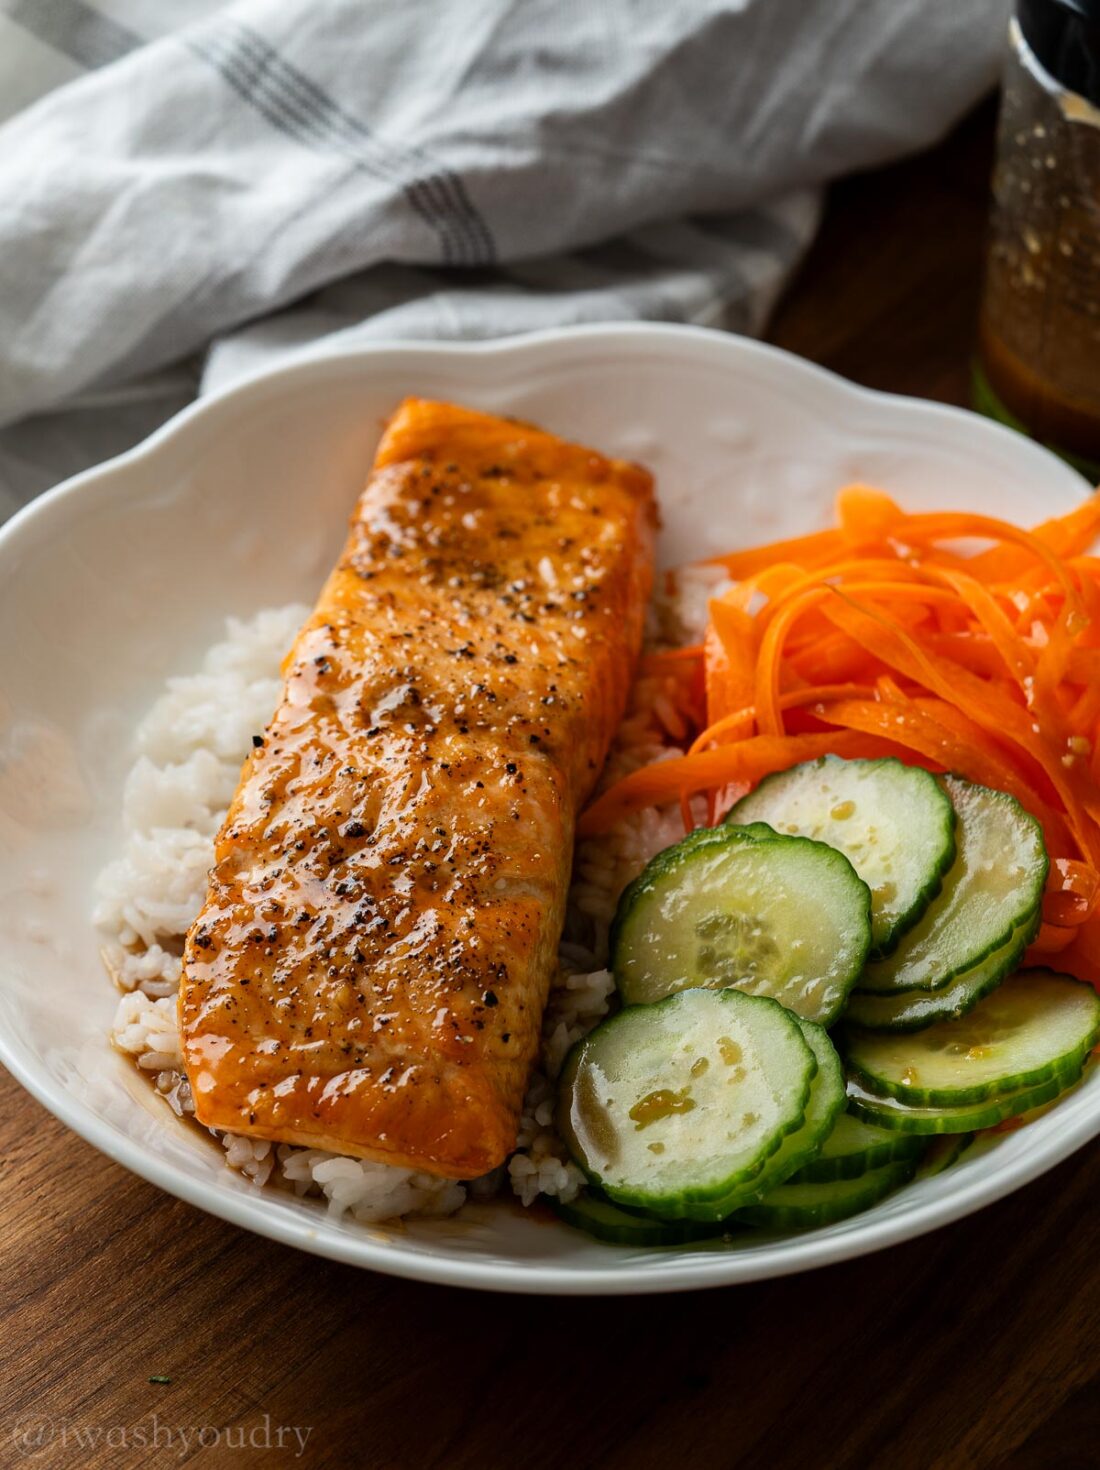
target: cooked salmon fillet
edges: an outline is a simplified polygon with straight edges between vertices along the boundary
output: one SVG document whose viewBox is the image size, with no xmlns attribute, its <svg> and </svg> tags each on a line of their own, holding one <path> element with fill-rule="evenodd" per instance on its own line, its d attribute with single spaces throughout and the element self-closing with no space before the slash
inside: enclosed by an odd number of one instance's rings
<svg viewBox="0 0 1100 1470">
<path fill-rule="evenodd" d="M 570 875 L 575 815 L 593 787 L 626 702 L 651 582 L 655 510 L 649 473 L 521 424 L 441 403 L 409 400 L 394 414 L 353 514 L 344 552 L 285 661 L 282 702 L 247 761 L 217 843 L 206 902 L 186 940 L 179 1008 L 184 1057 L 199 1121 L 212 1127 L 465 1178 L 491 1171 L 511 1152 L 555 962 Z"/>
</svg>

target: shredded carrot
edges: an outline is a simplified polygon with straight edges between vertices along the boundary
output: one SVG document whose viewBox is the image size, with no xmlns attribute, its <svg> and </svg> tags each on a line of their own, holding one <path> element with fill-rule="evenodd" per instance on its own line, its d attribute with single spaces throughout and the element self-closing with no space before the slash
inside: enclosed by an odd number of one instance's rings
<svg viewBox="0 0 1100 1470">
<path fill-rule="evenodd" d="M 618 781 L 589 807 L 578 824 L 578 836 L 585 837 L 602 832 L 633 810 L 681 801 L 682 797 L 733 784 L 754 785 L 765 775 L 830 752 L 851 756 L 873 756 L 897 752 L 883 741 L 852 734 L 828 733 L 777 737 L 763 735 L 688 756 L 666 760 L 645 766 Z"/>
<path fill-rule="evenodd" d="M 1041 799 L 985 731 L 941 700 L 896 698 L 889 700 L 839 700 L 813 709 L 820 720 L 848 729 L 886 738 L 905 748 L 911 763 L 928 764 L 939 770 L 949 770 L 982 785 L 1011 792 L 1040 821 L 1048 844 L 1056 851 L 1076 850 L 1063 814 Z"/>
<path fill-rule="evenodd" d="M 843 488 L 836 497 L 836 514 L 841 530 L 854 540 L 865 539 L 868 533 L 883 535 L 904 518 L 904 514 L 896 502 L 879 489 L 859 484 L 854 484 Z"/>
<path fill-rule="evenodd" d="M 829 556 L 842 552 L 846 545 L 844 535 L 837 530 L 826 531 L 712 558 L 712 564 L 720 565 L 735 579 L 744 580 L 780 561 L 788 560 L 804 567 L 823 563 Z"/>
<path fill-rule="evenodd" d="M 1074 927 L 1061 926 L 1045 922 L 1041 924 L 1037 935 L 1026 952 L 1030 960 L 1042 963 L 1051 955 L 1060 953 L 1070 945 L 1077 936 Z"/>
<path fill-rule="evenodd" d="M 1063 516 L 1042 523 L 1033 529 L 1032 536 L 1059 557 L 1066 559 L 1088 551 L 1100 534 L 1100 492 L 1096 492 L 1072 511 Z M 977 555 L 972 562 L 973 572 L 988 582 L 1010 578 L 1027 566 L 1026 556 L 1016 547 L 1002 544 Z"/>
<path fill-rule="evenodd" d="M 711 623 L 706 636 L 707 705 L 709 721 L 720 718 L 722 712 L 739 707 L 751 699 L 756 658 L 756 636 L 752 618 L 748 612 L 724 602 L 714 602 L 711 607 Z"/>
<path fill-rule="evenodd" d="M 1100 867 L 1100 825 L 1092 817 L 1090 808 L 1100 809 L 1096 791 L 1088 792 L 1057 744 L 1000 684 L 984 681 L 957 666 L 949 671 L 921 649 L 918 642 L 907 632 L 837 591 L 828 608 L 828 616 L 877 656 L 947 702 L 956 705 L 994 740 L 1010 742 L 1037 767 L 1064 805 L 1068 822 L 1084 856 Z"/>
<path fill-rule="evenodd" d="M 683 664 L 703 660 L 705 649 L 705 644 L 699 644 L 644 654 L 640 662 L 639 673 L 659 675 L 670 672 L 678 672 Z"/>
<path fill-rule="evenodd" d="M 1088 920 L 1095 910 L 1100 893 L 1100 873 L 1088 863 L 1065 857 L 1055 857 L 1052 861 L 1044 898 L 1043 913 L 1044 921 L 1071 928 Z"/>
<path fill-rule="evenodd" d="M 755 717 L 754 705 L 748 705 L 725 716 L 702 730 L 689 748 L 688 754 L 692 755 L 712 745 L 742 738 L 749 732 Z M 821 701 L 857 698 L 872 693 L 868 686 L 848 683 L 800 687 L 780 696 L 779 705 L 784 710 L 800 706 L 813 705 Z"/>
<path fill-rule="evenodd" d="M 645 657 L 644 673 L 691 674 L 699 703 L 705 685 L 705 720 L 694 725 L 684 754 L 637 770 L 602 793 L 581 819 L 580 834 L 593 835 L 641 807 L 679 805 L 688 828 L 697 818 L 693 800 L 702 794 L 711 821 L 764 775 L 827 752 L 850 756 L 887 753 L 934 770 L 949 770 L 1010 793 L 1041 822 L 1051 862 L 1039 931 L 1028 951 L 1030 957 L 1058 956 L 1058 964 L 1100 985 L 1100 557 L 1091 550 L 1100 536 L 1100 490 L 1069 512 L 1026 531 L 996 517 L 949 511 L 908 513 L 880 489 L 854 484 L 839 492 L 833 528 L 715 558 L 735 582 L 712 601 L 704 643 Z"/>
<path fill-rule="evenodd" d="M 1086 980 L 1100 988 L 1100 915 L 1095 914 L 1076 929 L 1073 943 L 1061 952 L 1059 966 L 1082 980 Z"/>
</svg>

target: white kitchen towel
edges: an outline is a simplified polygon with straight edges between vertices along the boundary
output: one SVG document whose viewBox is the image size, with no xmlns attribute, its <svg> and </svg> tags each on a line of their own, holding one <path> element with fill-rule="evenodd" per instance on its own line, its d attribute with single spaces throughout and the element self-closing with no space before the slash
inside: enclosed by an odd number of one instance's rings
<svg viewBox="0 0 1100 1470">
<path fill-rule="evenodd" d="M 487 337 L 569 322 L 637 318 L 707 323 L 756 333 L 814 230 L 826 181 L 933 142 L 994 82 L 1006 30 L 1007 0 L 228 0 L 0 0 L 0 399 L 0 517 L 54 481 L 135 442 L 198 392 L 296 352 L 371 338 Z"/>
</svg>

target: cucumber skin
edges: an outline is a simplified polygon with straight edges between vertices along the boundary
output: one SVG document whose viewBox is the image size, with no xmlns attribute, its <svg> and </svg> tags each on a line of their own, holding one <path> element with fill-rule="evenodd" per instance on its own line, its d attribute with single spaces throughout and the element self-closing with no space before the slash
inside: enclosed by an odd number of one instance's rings
<svg viewBox="0 0 1100 1470">
<path fill-rule="evenodd" d="M 856 1153 L 829 1158 L 823 1157 L 812 1159 L 787 1181 L 791 1183 L 826 1183 L 855 1178 L 891 1163 L 912 1160 L 915 1165 L 925 1145 L 913 1134 L 895 1132 L 894 1141 L 877 1144 Z"/>
<path fill-rule="evenodd" d="M 649 1248 L 684 1245 L 715 1238 L 724 1233 L 720 1225 L 704 1224 L 688 1220 L 670 1221 L 617 1207 L 613 1201 L 582 1192 L 574 1201 L 566 1202 L 552 1198 L 549 1203 L 555 1214 L 568 1225 L 608 1244 Z"/>
<path fill-rule="evenodd" d="M 762 1202 L 737 1212 L 735 1219 L 752 1227 L 774 1231 L 804 1230 L 822 1227 L 850 1217 L 871 1207 L 913 1177 L 917 1166 L 913 1158 L 887 1164 L 864 1175 L 867 1185 L 866 1191 L 845 1198 L 842 1194 L 831 1204 L 827 1199 L 814 1206 L 784 1204 L 782 1187 Z"/>
<path fill-rule="evenodd" d="M 858 985 L 853 993 L 881 996 L 896 996 L 905 994 L 926 995 L 943 989 L 1011 941 L 1013 933 L 1029 920 L 1023 918 L 987 946 L 981 954 L 968 959 L 966 965 L 950 971 L 933 985 L 898 986 L 861 990 Z M 979 783 L 969 782 L 963 777 L 952 775 L 952 779 L 983 790 L 1008 803 L 1026 818 L 1039 832 L 1039 841 L 1042 854 L 1041 868 L 1035 888 L 1034 902 L 1029 912 L 1032 920 L 1040 915 L 1042 898 L 1049 872 L 1049 856 L 1046 850 L 1044 837 L 1037 821 L 1016 798 L 1009 793 L 993 788 L 979 787 Z"/>
<path fill-rule="evenodd" d="M 894 1098 L 917 1107 L 955 1107 L 979 1104 L 1069 1077 L 1070 1082 L 1080 1075 L 1086 1060 L 1100 1035 L 1100 1002 L 1097 1003 L 1097 1021 L 1087 1039 L 1074 1051 L 1063 1054 L 1033 1071 L 973 1086 L 955 1089 L 911 1087 L 885 1079 L 860 1065 L 858 1058 L 851 1053 L 850 1044 L 853 1039 L 858 1043 L 859 1028 L 849 1028 L 845 1034 L 845 1060 L 849 1070 L 868 1091 Z M 1036 967 L 1017 972 L 1020 977 L 1043 974 L 1074 984 L 1095 995 L 1093 987 L 1047 968 Z"/>
<path fill-rule="evenodd" d="M 874 1107 L 873 1102 L 864 1100 L 849 1090 L 848 1107 L 857 1117 L 891 1130 L 923 1136 L 965 1133 L 982 1130 L 1054 1099 L 1080 1079 L 1083 1066 L 1073 1076 L 1066 1078 L 1053 1078 L 1037 1087 L 972 1106 L 942 1111 L 939 1117 L 925 1118 L 906 1117 L 904 1112 L 889 1113 Z M 884 1103 L 898 1100 L 883 1098 Z"/>
<path fill-rule="evenodd" d="M 1023 1074 L 1019 1087 L 991 1083 L 952 1091 L 948 1089 L 906 1089 L 896 1084 L 886 1084 L 872 1074 L 864 1071 L 851 1058 L 846 1058 L 852 1074 L 868 1091 L 919 1108 L 976 1108 L 988 1103 L 992 1105 L 1019 1092 L 1028 1092 L 1055 1083 L 1059 1092 L 1065 1090 L 1080 1077 L 1085 1062 L 1091 1050 L 1091 1046 L 1069 1054 L 1036 1073 Z M 1018 1080 L 1010 1077 L 1008 1083 Z"/>
<path fill-rule="evenodd" d="M 649 1249 L 690 1244 L 729 1237 L 730 1230 L 745 1226 L 781 1230 L 817 1228 L 858 1213 L 911 1179 L 931 1178 L 953 1166 L 975 1140 L 975 1133 L 937 1135 L 928 1147 L 918 1135 L 897 1133 L 897 1146 L 905 1152 L 867 1162 L 877 1146 L 861 1153 L 819 1161 L 828 1166 L 843 1166 L 836 1172 L 812 1177 L 806 1169 L 787 1178 L 786 1183 L 836 1183 L 889 1169 L 894 1171 L 880 1192 L 860 1196 L 857 1207 L 818 1211 L 812 1220 L 804 1208 L 785 1209 L 782 1203 L 769 1205 L 764 1198 L 740 1208 L 724 1225 L 683 1220 L 669 1221 L 636 1209 L 622 1207 L 596 1193 L 583 1193 L 570 1203 L 554 1199 L 548 1201 L 554 1213 L 568 1225 L 608 1244 Z"/>
<path fill-rule="evenodd" d="M 914 1178 L 919 1180 L 936 1176 L 954 1165 L 965 1151 L 972 1145 L 976 1137 L 976 1133 L 946 1134 L 937 1136 L 928 1147 L 923 1157 L 918 1164 Z"/>
<path fill-rule="evenodd" d="M 804 1033 L 810 1028 L 821 1033 L 818 1043 L 822 1037 L 835 1058 L 835 1068 L 840 1085 L 826 1120 L 813 1138 L 807 1140 L 797 1153 L 792 1153 L 783 1159 L 781 1168 L 774 1167 L 775 1155 L 765 1166 L 756 1189 L 751 1197 L 746 1197 L 746 1204 L 761 1200 L 773 1189 L 788 1181 L 815 1157 L 839 1116 L 846 1109 L 847 1099 L 843 1083 L 843 1067 L 825 1028 L 791 1013 Z M 823 1067 L 820 1055 L 815 1050 L 818 1062 L 818 1073 L 814 1083 L 826 1068 L 832 1069 L 833 1063 L 827 1059 Z M 783 1144 L 794 1135 L 787 1135 Z M 782 1153 L 783 1143 L 777 1153 Z"/>
<path fill-rule="evenodd" d="M 745 837 L 755 841 L 780 840 L 782 835 L 767 823 L 761 821 L 745 824 L 733 823 L 728 815 L 723 821 Z"/>
<path fill-rule="evenodd" d="M 841 1085 L 825 1120 L 814 1138 L 808 1139 L 803 1147 L 783 1160 L 782 1168 L 778 1172 L 773 1166 L 774 1154 L 765 1164 L 752 1189 L 746 1189 L 737 1210 L 759 1202 L 783 1183 L 792 1181 L 792 1176 L 813 1158 L 846 1105 L 846 1095 Z M 823 1027 L 791 1014 L 801 1030 L 821 1033 L 815 1038 L 819 1045 L 823 1039 L 836 1061 L 830 1062 L 827 1051 L 824 1059 L 815 1051 L 818 1061 L 818 1071 L 815 1081 L 834 1066 L 839 1079 L 843 1080 L 843 1071 L 828 1034 Z M 608 1198 L 610 1203 L 625 1212 L 659 1222 L 662 1217 L 649 1206 L 642 1208 Z M 911 1144 L 906 1138 L 892 1158 L 913 1157 L 914 1164 L 921 1147 L 919 1143 Z M 688 1226 L 712 1235 L 715 1228 L 691 1221 Z M 776 1152 L 781 1153 L 784 1143 L 794 1135 L 787 1133 Z M 735 1223 L 738 1217 L 736 1210 L 731 1218 Z"/>
<path fill-rule="evenodd" d="M 857 1014 L 851 1022 L 869 1031 L 915 1032 L 923 1030 L 939 1021 L 959 1018 L 967 1013 L 1015 971 L 1025 951 L 1038 933 L 1042 921 L 1041 904 L 1018 932 L 1018 941 L 1012 941 L 1004 960 L 962 1003 L 945 1004 L 941 1012 L 934 1012 L 924 1018 L 873 1025 L 858 1019 L 858 1010 L 861 1000 L 880 1001 L 904 997 L 917 998 L 935 997 L 936 991 L 861 992 L 857 988 L 851 994 L 845 1016 L 846 1022 L 853 1004 L 857 1009 Z M 963 971 L 954 977 L 956 982 L 969 972 Z M 953 982 L 949 981 L 944 990 L 949 989 Z"/>
<path fill-rule="evenodd" d="M 644 1006 L 624 1007 L 577 1041 L 566 1056 L 560 1075 L 556 1123 L 560 1134 L 571 1157 L 598 1193 L 607 1197 L 611 1202 L 663 1220 L 684 1220 L 716 1224 L 728 1218 L 743 1198 L 756 1196 L 754 1184 L 788 1135 L 801 1127 L 817 1067 L 816 1058 L 807 1041 L 802 1037 L 811 1066 L 804 1078 L 798 1117 L 769 1140 L 770 1145 L 732 1186 L 719 1195 L 715 1190 L 685 1189 L 673 1195 L 654 1196 L 640 1190 L 609 1187 L 599 1174 L 589 1167 L 574 1144 L 572 1131 L 564 1114 L 563 1102 L 573 1069 L 579 1061 L 583 1050 L 604 1027 L 616 1024 L 626 1014 L 672 1005 L 683 992 L 677 992 L 660 1001 Z M 748 996 L 736 991 L 746 1000 L 761 1001 L 778 1009 L 798 1028 L 799 1019 L 770 997 Z"/>
<path fill-rule="evenodd" d="M 885 958 L 896 948 L 903 937 L 917 922 L 942 889 L 943 880 L 956 858 L 956 818 L 953 805 L 941 786 L 930 777 L 939 793 L 945 796 L 946 822 L 945 840 L 938 870 L 918 895 L 913 906 L 897 919 L 893 927 L 877 946 L 873 939 L 867 957 L 868 962 Z M 754 798 L 770 784 L 802 767 L 817 768 L 836 762 L 848 763 L 846 758 L 826 755 L 785 770 L 768 774 L 725 815 L 724 822 L 746 828 L 766 826 L 763 822 L 744 824 L 737 821 L 736 814 L 738 807 Z M 883 757 L 872 760 L 861 760 L 861 764 L 893 765 L 907 771 L 916 770 L 928 775 L 921 767 L 911 766 L 895 757 Z"/>
<path fill-rule="evenodd" d="M 838 1004 L 830 1014 L 818 1018 L 815 1024 L 831 1027 L 842 1013 L 867 964 L 871 946 L 871 892 L 847 858 L 839 850 L 809 838 L 777 833 L 768 827 L 769 836 L 740 827 L 727 820 L 711 828 L 698 828 L 678 842 L 656 854 L 621 894 L 609 932 L 609 966 L 615 979 L 616 988 L 625 1008 L 661 1002 L 640 1002 L 632 1000 L 624 990 L 620 976 L 619 949 L 623 931 L 638 900 L 644 897 L 650 885 L 659 879 L 685 855 L 714 842 L 728 842 L 732 838 L 748 844 L 797 843 L 821 849 L 846 868 L 866 897 L 866 936 L 861 953 L 853 963 Z M 751 824 L 757 829 L 766 828 L 766 823 Z M 710 988 L 685 986 L 680 989 Z M 716 988 L 737 989 L 736 985 Z"/>
</svg>

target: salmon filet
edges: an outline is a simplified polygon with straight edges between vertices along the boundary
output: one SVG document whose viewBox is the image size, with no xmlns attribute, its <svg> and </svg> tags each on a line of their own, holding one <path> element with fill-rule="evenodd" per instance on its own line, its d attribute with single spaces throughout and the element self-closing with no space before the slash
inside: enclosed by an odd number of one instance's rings
<svg viewBox="0 0 1100 1470">
<path fill-rule="evenodd" d="M 494 1169 L 512 1150 L 563 925 L 576 814 L 591 792 L 626 703 L 651 583 L 655 510 L 649 473 L 526 426 L 452 405 L 406 400 L 390 423 L 352 517 L 345 549 L 286 660 L 281 704 L 247 761 L 216 845 L 206 901 L 186 939 L 179 1007 L 183 1052 L 199 1121 L 214 1128 L 466 1178 Z"/>
</svg>

